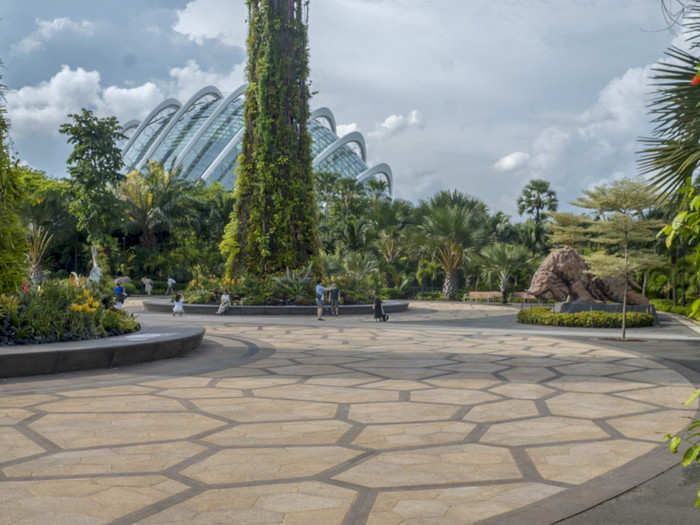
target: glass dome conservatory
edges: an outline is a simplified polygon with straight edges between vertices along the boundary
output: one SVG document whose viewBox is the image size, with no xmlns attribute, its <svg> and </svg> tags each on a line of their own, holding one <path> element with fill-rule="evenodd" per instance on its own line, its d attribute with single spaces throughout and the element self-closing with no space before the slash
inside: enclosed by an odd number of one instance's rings
<svg viewBox="0 0 700 525">
<path fill-rule="evenodd" d="M 210 183 L 217 182 L 232 190 L 235 180 L 234 170 L 240 151 L 244 125 L 243 112 L 243 97 L 247 86 L 243 85 L 228 95 L 224 95 L 214 86 L 204 87 L 183 104 L 174 99 L 167 99 L 154 108 L 143 121 L 132 120 L 124 124 L 122 129 L 127 138 L 121 145 L 126 170 L 142 169 L 149 160 L 156 160 L 169 169 L 177 168 L 188 179 L 200 178 Z M 318 108 L 310 114 L 309 127 L 312 139 L 313 170 L 332 172 L 363 182 L 370 179 L 379 179 L 387 182 L 389 195 L 393 193 L 393 176 L 390 168 L 385 162 L 370 167 L 367 163 L 366 147 L 363 136 L 357 130 L 338 138 L 334 114 L 327 108 Z"/>
</svg>

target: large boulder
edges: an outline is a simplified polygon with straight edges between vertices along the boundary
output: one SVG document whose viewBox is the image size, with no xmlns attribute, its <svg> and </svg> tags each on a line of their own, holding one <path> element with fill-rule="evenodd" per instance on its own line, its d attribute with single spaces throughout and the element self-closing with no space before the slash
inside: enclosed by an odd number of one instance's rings
<svg viewBox="0 0 700 525">
<path fill-rule="evenodd" d="M 550 299 L 558 301 L 571 300 L 577 302 L 611 301 L 622 302 L 624 287 L 624 279 L 602 279 L 594 277 L 588 272 L 589 268 L 585 261 L 573 247 L 565 247 L 553 251 L 547 256 L 533 276 L 528 292 L 540 299 Z M 633 290 L 631 285 L 628 289 L 628 304 L 648 304 L 647 298 Z"/>
</svg>

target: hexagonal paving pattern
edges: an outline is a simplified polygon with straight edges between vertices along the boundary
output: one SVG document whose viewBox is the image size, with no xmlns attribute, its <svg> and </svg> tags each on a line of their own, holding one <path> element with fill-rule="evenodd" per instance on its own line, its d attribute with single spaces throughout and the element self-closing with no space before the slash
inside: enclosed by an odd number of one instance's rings
<svg viewBox="0 0 700 525">
<path fill-rule="evenodd" d="M 509 336 L 428 325 L 375 324 L 370 321 L 334 319 L 326 323 L 295 322 L 276 325 L 274 320 L 202 319 L 217 347 L 179 359 L 115 370 L 9 382 L 0 386 L 0 523 L 118 523 L 294 525 L 464 525 L 500 515 L 576 489 L 597 490 L 596 479 L 656 451 L 665 433 L 680 431 L 695 412 L 681 404 L 694 388 L 681 375 L 652 360 L 596 342 L 563 340 L 531 334 Z M 510 310 L 495 306 L 437 303 L 431 313 L 405 314 L 413 319 L 460 319 L 502 315 Z M 247 361 L 227 357 L 226 348 L 245 346 L 263 349 Z M 148 314 L 167 323 L 171 317 Z"/>
</svg>

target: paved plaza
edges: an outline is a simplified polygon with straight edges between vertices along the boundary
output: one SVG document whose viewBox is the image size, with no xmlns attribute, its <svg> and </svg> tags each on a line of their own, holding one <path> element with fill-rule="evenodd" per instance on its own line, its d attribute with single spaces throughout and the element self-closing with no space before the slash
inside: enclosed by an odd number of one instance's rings
<svg viewBox="0 0 700 525">
<path fill-rule="evenodd" d="M 475 523 L 550 523 L 588 509 L 669 469 L 677 459 L 663 449 L 664 433 L 681 431 L 698 408 L 681 405 L 693 390 L 694 376 L 677 363 L 637 352 L 643 343 L 615 344 L 599 337 L 577 339 L 498 329 L 492 319 L 512 317 L 514 310 L 499 306 L 419 305 L 383 325 L 364 318 L 293 319 L 173 317 L 161 314 L 140 314 L 148 327 L 180 323 L 206 326 L 207 334 L 200 350 L 186 357 L 118 369 L 9 380 L 0 385 L 0 524 L 91 523 L 305 525 L 463 525 Z M 681 326 L 669 333 L 691 340 L 695 334 Z M 470 324 L 481 320 L 490 328 L 481 330 Z"/>
</svg>

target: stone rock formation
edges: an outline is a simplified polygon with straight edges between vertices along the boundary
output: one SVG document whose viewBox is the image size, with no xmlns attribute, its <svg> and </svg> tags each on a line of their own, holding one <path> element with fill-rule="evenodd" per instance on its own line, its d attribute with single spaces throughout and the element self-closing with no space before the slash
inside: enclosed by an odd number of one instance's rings
<svg viewBox="0 0 700 525">
<path fill-rule="evenodd" d="M 572 302 L 603 302 L 607 301 L 622 302 L 624 290 L 624 279 L 620 278 L 610 279 L 600 279 L 587 272 L 589 268 L 585 261 L 573 247 L 565 247 L 553 251 L 547 256 L 533 276 L 528 292 L 540 299 L 553 299 L 559 301 L 565 301 L 568 296 Z M 648 304 L 648 299 L 641 294 L 633 290 L 634 284 L 631 280 L 628 290 L 628 304 Z"/>
</svg>

